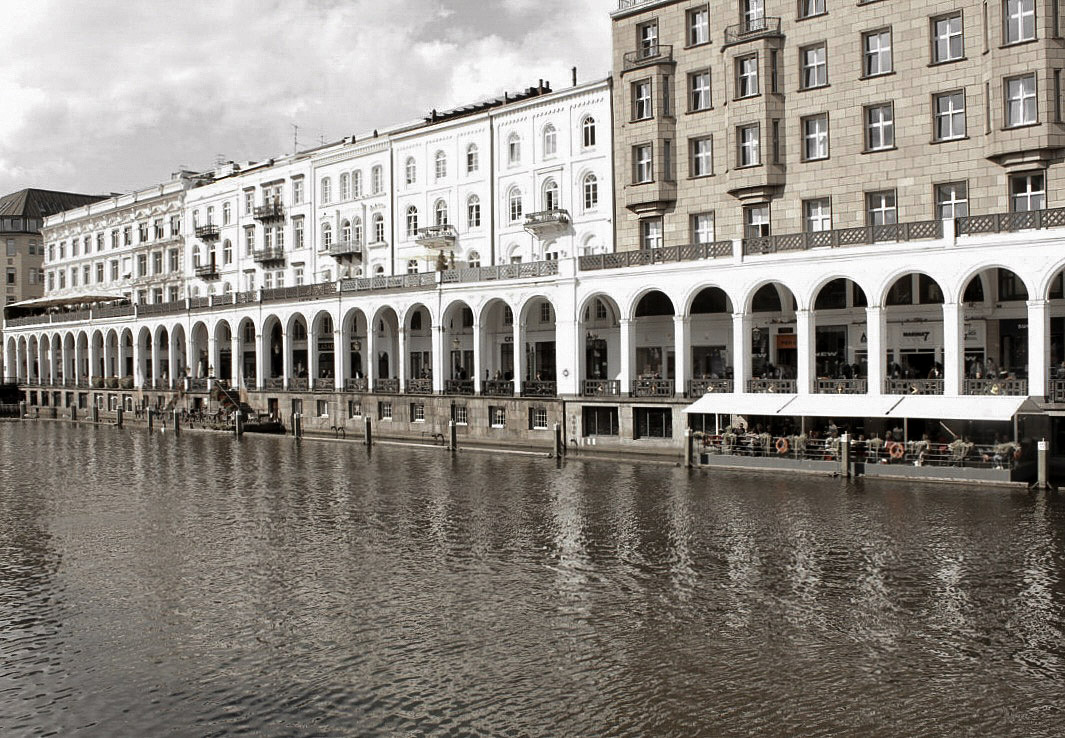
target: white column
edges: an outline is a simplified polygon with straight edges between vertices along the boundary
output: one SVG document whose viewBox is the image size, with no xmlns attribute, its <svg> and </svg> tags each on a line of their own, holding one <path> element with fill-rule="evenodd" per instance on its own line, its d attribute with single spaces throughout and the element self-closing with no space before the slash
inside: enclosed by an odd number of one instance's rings
<svg viewBox="0 0 1065 738">
<path fill-rule="evenodd" d="M 401 393 L 406 391 L 408 379 L 407 375 L 408 359 L 407 337 L 405 325 L 401 325 L 398 329 L 397 338 L 397 344 L 399 356 L 397 362 L 397 376 L 399 379 Z M 434 385 L 436 372 L 434 370 Z"/>
<path fill-rule="evenodd" d="M 687 383 L 689 372 L 690 342 L 690 331 L 691 321 L 689 316 L 674 315 L 674 344 L 675 366 L 675 394 L 682 396 L 687 396 Z"/>
<path fill-rule="evenodd" d="M 814 392 L 816 377 L 815 316 L 813 311 L 806 309 L 796 310 L 797 354 L 797 391 L 801 394 L 810 394 Z"/>
<path fill-rule="evenodd" d="M 178 352 L 172 331 L 168 333 L 168 366 L 169 388 L 175 389 L 180 387 L 180 380 L 178 376 Z"/>
<path fill-rule="evenodd" d="M 117 360 L 115 373 L 118 378 L 125 378 L 125 369 L 126 349 L 123 336 L 119 334 L 117 342 Z M 133 345 L 135 352 L 136 348 L 136 341 Z"/>
<path fill-rule="evenodd" d="M 1048 300 L 1043 299 L 1036 299 L 1027 301 L 1028 315 L 1028 395 L 1042 397 L 1046 395 L 1049 372 L 1050 359 L 1049 350 L 1050 346 L 1049 337 Z"/>
<path fill-rule="evenodd" d="M 266 359 L 269 355 L 269 350 L 264 344 L 268 337 L 262 333 L 256 333 L 255 338 L 256 368 L 256 374 L 254 386 L 260 390 L 265 389 L 266 369 Z"/>
<path fill-rule="evenodd" d="M 376 338 L 372 318 L 368 323 L 368 328 L 366 336 L 364 359 L 364 375 L 366 379 L 368 390 L 372 393 L 377 372 L 376 351 Z"/>
<path fill-rule="evenodd" d="M 190 330 L 186 336 L 186 362 L 187 374 L 190 379 L 196 378 L 199 362 L 194 340 Z"/>
<path fill-rule="evenodd" d="M 139 336 L 134 340 L 133 347 L 133 384 L 135 388 L 144 388 L 144 369 L 145 351 L 141 344 Z"/>
<path fill-rule="evenodd" d="M 442 393 L 444 388 L 444 383 L 446 362 L 444 341 L 445 335 L 443 324 L 434 324 L 431 331 L 432 349 L 433 357 L 432 388 L 434 393 Z"/>
<path fill-rule="evenodd" d="M 333 325 L 337 326 L 333 333 L 334 357 L 334 365 L 333 369 L 334 377 L 334 390 L 340 391 L 344 389 L 345 365 L 346 365 L 345 356 L 347 348 L 340 322 L 336 321 Z"/>
<path fill-rule="evenodd" d="M 84 359 L 83 352 L 77 339 L 75 339 L 73 360 L 74 364 L 74 369 L 72 377 L 75 385 L 77 385 L 82 373 L 82 367 Z"/>
<path fill-rule="evenodd" d="M 65 339 L 61 345 L 61 350 L 62 372 L 64 384 L 74 379 L 74 375 L 70 370 L 70 357 Z"/>
<path fill-rule="evenodd" d="M 207 370 L 206 374 L 209 378 L 208 383 L 208 389 L 212 389 L 218 368 L 218 343 L 217 338 L 213 335 L 209 335 L 208 339 L 207 356 Z"/>
<path fill-rule="evenodd" d="M 89 383 L 91 386 L 91 379 L 98 370 L 101 357 L 100 357 L 95 344 L 90 336 L 88 345 L 89 357 L 89 368 L 88 377 Z"/>
<path fill-rule="evenodd" d="M 152 369 L 150 378 L 154 384 L 156 380 L 161 379 L 162 372 L 161 367 L 162 360 L 161 357 L 161 344 L 157 337 L 153 339 L 152 346 Z M 161 384 L 158 388 L 162 388 Z"/>
<path fill-rule="evenodd" d="M 742 313 L 733 313 L 733 392 L 747 392 L 747 382 L 750 377 L 750 371 L 752 344 L 751 326 L 753 321 L 749 315 Z"/>
<path fill-rule="evenodd" d="M 516 313 L 513 325 L 514 378 L 513 379 L 515 396 L 520 396 L 524 377 L 526 359 L 524 345 L 524 326 Z"/>
<path fill-rule="evenodd" d="M 473 371 L 474 393 L 480 395 L 482 388 L 482 384 L 484 380 L 482 364 L 482 344 L 483 338 L 481 332 L 481 326 L 479 321 L 479 317 L 475 313 L 473 325 Z"/>
<path fill-rule="evenodd" d="M 964 368 L 962 344 L 964 333 L 962 306 L 957 302 L 943 303 L 943 312 L 944 328 L 943 332 L 944 348 L 944 394 L 954 396 L 961 394 Z"/>
<path fill-rule="evenodd" d="M 243 363 L 242 344 L 240 336 L 240 328 L 239 327 L 231 333 L 231 375 L 230 380 L 232 388 L 239 389 L 243 368 Z M 171 372 L 171 378 L 174 373 Z"/>
<path fill-rule="evenodd" d="M 281 334 L 282 352 L 282 373 L 283 389 L 289 390 L 290 377 L 292 369 L 291 342 L 287 332 L 283 330 Z"/>
<path fill-rule="evenodd" d="M 319 375 L 319 360 L 318 351 L 319 333 L 315 330 L 309 328 L 307 340 L 308 351 L 307 362 L 308 390 L 310 389 Z M 314 325 L 309 322 L 308 327 Z"/>
<path fill-rule="evenodd" d="M 867 323 L 866 328 L 867 344 L 867 375 L 868 393 L 876 395 L 883 394 L 886 374 L 885 357 L 886 353 L 884 343 L 886 332 L 886 310 L 879 306 L 871 306 L 866 308 Z"/>
<path fill-rule="evenodd" d="M 635 322 L 627 318 L 619 319 L 620 335 L 620 389 L 622 397 L 631 395 L 634 376 L 636 345 L 635 334 Z"/>
</svg>

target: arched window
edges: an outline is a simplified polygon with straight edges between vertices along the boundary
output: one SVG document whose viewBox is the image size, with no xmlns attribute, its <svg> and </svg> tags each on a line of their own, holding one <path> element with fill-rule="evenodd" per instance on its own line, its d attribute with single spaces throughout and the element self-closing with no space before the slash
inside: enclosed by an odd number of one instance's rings
<svg viewBox="0 0 1065 738">
<path fill-rule="evenodd" d="M 193 257 L 193 266 L 198 268 L 201 264 L 201 257 L 200 250 L 199 246 L 194 246 L 192 255 Z"/>
<path fill-rule="evenodd" d="M 349 243 L 351 240 L 351 226 L 349 220 L 345 220 L 341 222 L 340 237 L 341 242 Z"/>
<path fill-rule="evenodd" d="M 520 137 L 517 133 L 513 133 L 508 137 L 507 146 L 508 165 L 514 165 L 521 164 L 521 141 Z"/>
<path fill-rule="evenodd" d="M 385 228 L 383 215 L 379 213 L 373 214 L 372 223 L 372 227 L 373 231 L 372 235 L 374 243 L 381 243 L 385 242 Z"/>
<path fill-rule="evenodd" d="M 590 172 L 584 177 L 583 184 L 584 209 L 591 210 L 596 208 L 598 204 L 598 184 L 596 176 Z"/>
<path fill-rule="evenodd" d="M 468 174 L 478 171 L 479 167 L 479 151 L 476 144 L 471 144 L 467 147 L 466 154 L 466 168 Z"/>
<path fill-rule="evenodd" d="M 332 242 L 332 229 L 330 224 L 326 223 L 322 225 L 322 250 L 331 248 Z"/>
<path fill-rule="evenodd" d="M 422 330 L 422 312 L 420 309 L 413 312 L 410 319 L 410 329 L 413 331 L 418 331 Z"/>
<path fill-rule="evenodd" d="M 545 157 L 554 157 L 557 153 L 557 132 L 555 128 L 552 124 L 548 124 L 544 129 L 543 134 L 543 153 Z"/>
<path fill-rule="evenodd" d="M 447 161 L 446 154 L 442 151 L 437 151 L 435 155 L 435 177 L 438 181 L 447 177 Z"/>
<path fill-rule="evenodd" d="M 554 179 L 548 179 L 545 183 L 543 189 L 543 208 L 546 210 L 557 210 L 560 206 L 560 201 L 559 188 Z"/>
<path fill-rule="evenodd" d="M 472 195 L 468 198 L 467 205 L 467 227 L 471 229 L 480 227 L 481 223 L 481 206 L 479 197 L 476 195 Z"/>
<path fill-rule="evenodd" d="M 363 223 L 360 217 L 356 217 L 352 222 L 352 228 L 351 239 L 354 244 L 362 245 L 363 239 Z"/>
<path fill-rule="evenodd" d="M 437 201 L 434 207 L 435 219 L 435 225 L 440 226 L 448 224 L 449 221 L 448 216 L 448 207 L 445 201 L 441 199 Z"/>
<path fill-rule="evenodd" d="M 406 213 L 406 233 L 408 238 L 413 238 L 416 236 L 418 229 L 418 211 L 416 207 L 412 205 L 407 208 Z"/>
<path fill-rule="evenodd" d="M 508 206 L 509 222 L 513 223 L 521 220 L 523 213 L 521 189 L 513 187 L 509 190 L 507 198 Z"/>
<path fill-rule="evenodd" d="M 351 184 L 352 193 L 352 197 L 357 198 L 362 196 L 362 175 L 361 170 L 357 170 L 352 173 L 351 178 L 352 186 Z"/>
<path fill-rule="evenodd" d="M 228 282 L 224 282 L 222 286 L 222 294 L 230 294 L 232 291 L 232 285 Z"/>
<path fill-rule="evenodd" d="M 414 157 L 408 157 L 405 166 L 405 181 L 407 185 L 413 185 L 416 181 L 416 163 Z"/>
<path fill-rule="evenodd" d="M 380 194 L 383 190 L 383 170 L 381 166 L 377 165 L 372 168 L 371 173 L 371 183 L 373 194 Z"/>
<path fill-rule="evenodd" d="M 583 119 L 582 128 L 583 146 L 586 148 L 590 148 L 596 146 L 596 127 L 595 118 L 588 116 Z"/>
<path fill-rule="evenodd" d="M 418 263 L 416 259 L 411 259 L 407 261 L 406 269 L 408 274 L 414 274 L 418 273 Z"/>
<path fill-rule="evenodd" d="M 329 203 L 331 200 L 331 181 L 329 177 L 324 177 L 321 181 L 321 198 L 323 203 Z"/>
<path fill-rule="evenodd" d="M 507 250 L 509 263 L 513 264 L 517 264 L 522 262 L 521 250 L 520 246 L 516 244 L 512 244 Z"/>
<path fill-rule="evenodd" d="M 478 251 L 473 250 L 468 253 L 467 260 L 468 266 L 472 268 L 476 268 L 481 266 L 481 259 Z"/>
<path fill-rule="evenodd" d="M 379 264 L 374 267 L 374 276 L 380 276 L 384 274 L 384 265 Z"/>
<path fill-rule="evenodd" d="M 350 196 L 350 182 L 348 173 L 343 173 L 340 177 L 340 200 L 347 200 Z"/>
</svg>

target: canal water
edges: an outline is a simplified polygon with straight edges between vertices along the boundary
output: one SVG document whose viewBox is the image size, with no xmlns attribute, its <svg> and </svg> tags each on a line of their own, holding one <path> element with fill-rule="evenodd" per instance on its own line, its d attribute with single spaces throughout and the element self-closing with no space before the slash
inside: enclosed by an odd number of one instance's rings
<svg viewBox="0 0 1065 738">
<path fill-rule="evenodd" d="M 676 466 L 464 452 L 455 457 L 437 450 L 293 440 L 289 438 L 182 434 L 26 422 L 0 424 L 0 735 L 118 736 L 507 735 L 519 736 L 920 735 L 1061 736 L 1065 728 L 1065 503 L 1053 494 L 686 471 Z"/>
</svg>

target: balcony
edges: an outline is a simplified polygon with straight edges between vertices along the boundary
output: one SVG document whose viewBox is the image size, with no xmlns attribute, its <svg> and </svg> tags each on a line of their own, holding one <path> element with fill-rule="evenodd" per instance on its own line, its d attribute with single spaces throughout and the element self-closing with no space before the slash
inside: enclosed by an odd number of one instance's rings
<svg viewBox="0 0 1065 738">
<path fill-rule="evenodd" d="M 482 386 L 482 395 L 492 397 L 509 397 L 514 395 L 514 383 L 509 380 L 486 380 Z"/>
<path fill-rule="evenodd" d="M 972 215 L 955 219 L 957 236 L 986 233 L 1015 232 L 1025 230 L 1065 226 L 1065 208 L 1050 209 L 981 215 Z"/>
<path fill-rule="evenodd" d="M 526 216 L 524 224 L 524 231 L 541 238 L 546 235 L 553 234 L 565 229 L 571 222 L 570 214 L 566 209 L 555 208 L 537 212 L 531 213 Z"/>
<path fill-rule="evenodd" d="M 536 380 L 534 381 L 523 381 L 521 387 L 521 395 L 524 397 L 557 397 L 557 383 L 553 381 L 546 381 Z"/>
<path fill-rule="evenodd" d="M 333 378 L 316 378 L 312 380 L 312 390 L 316 392 L 332 392 L 335 388 L 335 383 Z"/>
<path fill-rule="evenodd" d="M 407 394 L 425 395 L 429 395 L 433 394 L 432 381 L 430 378 L 416 378 L 412 379 L 408 379 L 405 384 L 405 390 Z"/>
<path fill-rule="evenodd" d="M 583 380 L 581 395 L 587 397 L 619 397 L 621 392 L 620 389 L 621 385 L 620 380 L 592 379 Z"/>
<path fill-rule="evenodd" d="M 687 396 L 693 398 L 697 398 L 710 393 L 731 393 L 733 388 L 733 380 L 729 379 L 710 379 L 703 378 L 697 379 L 689 380 L 687 384 Z"/>
<path fill-rule="evenodd" d="M 669 45 L 653 44 L 650 46 L 625 53 L 623 60 L 623 73 L 632 70 L 656 64 L 673 64 L 673 47 Z"/>
<path fill-rule="evenodd" d="M 759 38 L 774 36 L 780 36 L 781 19 L 777 17 L 761 17 L 748 19 L 741 23 L 726 27 L 724 34 L 723 46 L 726 47 Z"/>
<path fill-rule="evenodd" d="M 815 248 L 835 248 L 851 246 L 870 245 L 883 242 L 897 242 L 938 239 L 942 237 L 942 222 L 936 220 L 836 229 L 814 232 L 807 232 L 743 239 L 743 252 L 746 256 L 809 250 Z"/>
<path fill-rule="evenodd" d="M 453 225 L 446 224 L 423 227 L 418 229 L 416 237 L 417 244 L 424 247 L 438 249 L 450 249 L 454 247 L 457 239 L 457 233 Z"/>
<path fill-rule="evenodd" d="M 1028 396 L 1028 383 L 1026 379 L 982 378 L 984 379 L 965 379 L 963 385 L 963 395 L 993 395 Z"/>
<path fill-rule="evenodd" d="M 335 257 L 351 256 L 361 261 L 363 252 L 363 246 L 361 242 L 348 240 L 335 242 L 331 244 L 325 249 L 325 253 Z"/>
<path fill-rule="evenodd" d="M 632 381 L 631 394 L 634 397 L 673 397 L 675 393 L 674 384 L 674 380 L 651 378 L 641 378 Z"/>
<path fill-rule="evenodd" d="M 623 192 L 623 199 L 625 207 L 631 211 L 640 215 L 649 214 L 661 214 L 677 200 L 677 186 L 675 181 L 655 180 L 657 181 L 634 183 L 625 185 Z"/>
<path fill-rule="evenodd" d="M 473 380 L 463 380 L 445 380 L 445 393 L 451 395 L 474 395 L 474 384 Z"/>
<path fill-rule="evenodd" d="M 285 209 L 283 204 L 279 201 L 269 202 L 254 208 L 253 215 L 255 219 L 264 222 L 283 220 L 285 217 Z"/>
<path fill-rule="evenodd" d="M 374 381 L 373 388 L 373 393 L 394 394 L 399 394 L 399 379 L 392 378 L 390 379 L 378 379 Z"/>
<path fill-rule="evenodd" d="M 579 270 L 584 271 L 642 266 L 653 264 L 732 257 L 733 253 L 733 243 L 727 240 L 708 243 L 637 250 L 581 256 L 578 263 Z"/>
<path fill-rule="evenodd" d="M 288 389 L 291 391 L 307 391 L 310 386 L 308 378 L 303 377 L 289 379 L 289 385 Z"/>
<path fill-rule="evenodd" d="M 354 392 L 363 393 L 368 392 L 368 380 L 365 378 L 347 378 L 344 382 L 344 390 L 348 392 Z"/>
<path fill-rule="evenodd" d="M 194 228 L 195 237 L 204 241 L 210 241 L 217 240 L 220 235 L 220 230 L 218 226 L 213 224 L 202 225 Z"/>
<path fill-rule="evenodd" d="M 258 263 L 264 264 L 269 263 L 284 262 L 286 258 L 284 249 L 277 247 L 272 247 L 255 250 L 253 253 L 253 259 Z"/>
<path fill-rule="evenodd" d="M 196 277 L 205 280 L 217 280 L 220 276 L 217 266 L 213 263 L 206 265 L 199 265 L 195 267 L 194 272 Z"/>
<path fill-rule="evenodd" d="M 866 379 L 844 379 L 819 379 L 816 381 L 815 392 L 821 394 L 866 394 L 868 389 Z"/>
<path fill-rule="evenodd" d="M 944 391 L 944 380 L 940 379 L 887 379 L 885 383 L 885 394 L 920 395 L 942 395 Z"/>
<path fill-rule="evenodd" d="M 747 382 L 747 391 L 750 393 L 779 393 L 792 394 L 797 392 L 796 384 L 796 380 L 778 379 L 754 379 Z"/>
</svg>

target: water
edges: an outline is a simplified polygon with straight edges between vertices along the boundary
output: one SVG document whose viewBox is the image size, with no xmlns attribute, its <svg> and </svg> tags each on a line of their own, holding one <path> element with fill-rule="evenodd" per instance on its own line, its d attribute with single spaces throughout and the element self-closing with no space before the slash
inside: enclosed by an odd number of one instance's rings
<svg viewBox="0 0 1065 738">
<path fill-rule="evenodd" d="M 535 458 L 380 446 L 369 456 L 361 446 L 268 437 L 180 436 L 43 423 L 0 424 L 0 735 L 116 736 L 313 735 L 994 735 L 1057 736 L 1065 732 L 1065 506 L 1057 496 L 1008 491 L 876 484 L 854 486 L 837 480 L 693 473 L 671 466 Z"/>
</svg>

